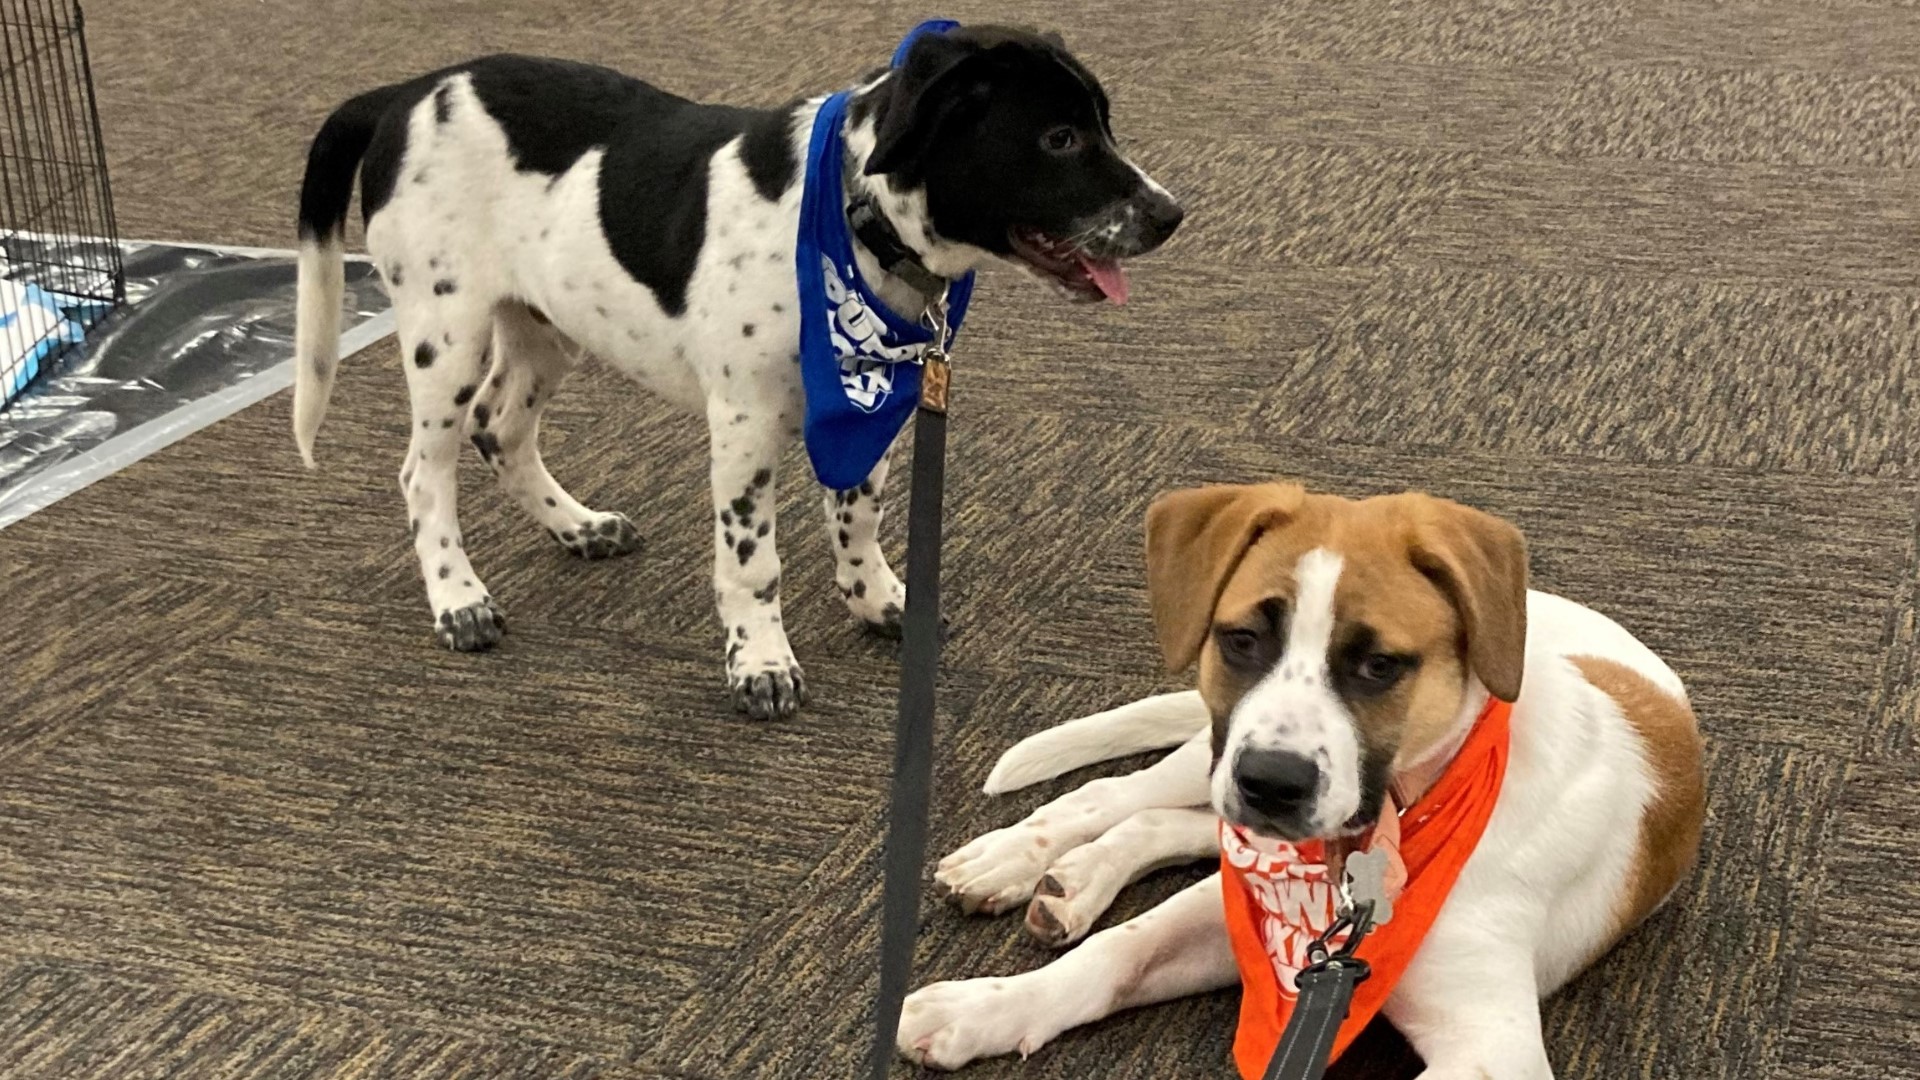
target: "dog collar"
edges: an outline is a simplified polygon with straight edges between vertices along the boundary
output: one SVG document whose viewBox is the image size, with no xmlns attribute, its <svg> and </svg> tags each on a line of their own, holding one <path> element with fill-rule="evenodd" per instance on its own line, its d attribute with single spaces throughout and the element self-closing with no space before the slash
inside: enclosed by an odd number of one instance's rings
<svg viewBox="0 0 1920 1080">
<path fill-rule="evenodd" d="M 877 200 L 871 194 L 860 192 L 851 195 L 847 210 L 848 225 L 854 236 L 876 259 L 884 272 L 904 281 L 927 300 L 932 301 L 944 295 L 952 281 L 931 271 L 914 251 L 905 244 L 892 224 L 880 210 Z M 850 185 L 853 172 L 850 168 L 847 172 Z"/>
</svg>

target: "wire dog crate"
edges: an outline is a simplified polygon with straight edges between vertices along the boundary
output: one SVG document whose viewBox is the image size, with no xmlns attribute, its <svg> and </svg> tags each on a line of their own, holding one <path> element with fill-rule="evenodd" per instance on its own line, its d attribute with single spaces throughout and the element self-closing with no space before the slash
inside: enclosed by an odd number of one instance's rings
<svg viewBox="0 0 1920 1080">
<path fill-rule="evenodd" d="M 126 299 L 125 278 L 84 31 L 84 18 L 77 0 L 0 0 L 0 409 L 80 342 L 88 331 Z"/>
</svg>

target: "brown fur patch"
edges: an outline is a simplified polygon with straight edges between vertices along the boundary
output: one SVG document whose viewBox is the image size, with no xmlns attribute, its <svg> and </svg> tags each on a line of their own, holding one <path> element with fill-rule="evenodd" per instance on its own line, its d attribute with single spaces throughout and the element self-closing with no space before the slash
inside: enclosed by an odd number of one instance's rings
<svg viewBox="0 0 1920 1080">
<path fill-rule="evenodd" d="M 1694 713 L 1685 701 L 1660 689 L 1639 672 L 1615 661 L 1591 656 L 1575 656 L 1572 661 L 1590 683 L 1614 700 L 1639 736 L 1655 783 L 1655 793 L 1640 826 L 1640 852 L 1619 913 L 1622 934 L 1647 918 L 1688 874 L 1696 857 L 1704 822 L 1705 799 L 1701 741 Z"/>
</svg>

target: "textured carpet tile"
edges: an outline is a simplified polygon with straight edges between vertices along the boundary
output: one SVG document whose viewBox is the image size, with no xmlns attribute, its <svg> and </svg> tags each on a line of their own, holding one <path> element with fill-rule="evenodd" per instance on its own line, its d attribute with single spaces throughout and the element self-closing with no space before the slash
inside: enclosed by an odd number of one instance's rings
<svg viewBox="0 0 1920 1080">
<path fill-rule="evenodd" d="M 1817 918 L 1803 956 L 1793 1025 L 1786 1036 L 1785 1074 L 1821 1078 L 1880 1076 L 1905 1080 L 1920 1077 L 1920 994 L 1913 991 L 1914 972 L 1920 971 L 1920 890 L 1912 873 L 1911 837 L 1920 826 L 1912 795 L 1920 783 L 1920 769 L 1909 762 L 1895 766 L 1855 766 L 1848 774 L 1825 854 L 1827 881 L 1817 900 L 1809 902 Z"/>
<path fill-rule="evenodd" d="M 1897 288 L 1910 295 L 1920 284 L 1920 264 L 1913 259 L 1913 238 L 1920 225 L 1920 170 L 1871 169 L 1849 166 L 1806 168 L 1759 164 L 1718 165 L 1618 159 L 1572 160 L 1510 157 L 1490 161 L 1463 180 L 1461 191 L 1402 251 L 1404 263 L 1489 270 L 1605 272 L 1652 278 L 1747 280 Z"/>
<path fill-rule="evenodd" d="M 355 1017 L 319 1015 L 104 978 L 49 963 L 28 963 L 0 974 L 0 1073 L 44 1080 L 168 1080 L 176 1077 L 215 1080 L 330 1078 L 336 1080 L 429 1076 L 458 1080 L 661 1080 L 574 1055 L 522 1045 L 468 1041 L 416 1029 L 386 1028 Z"/>
<path fill-rule="evenodd" d="M 1619 157 L 1688 161 L 1913 167 L 1920 164 L 1920 76 L 1873 76 L 1849 78 L 1825 72 L 1762 70 L 1698 70 L 1663 66 L 1582 71 L 1554 104 L 1536 114 L 1518 150 L 1527 155 Z"/>
<path fill-rule="evenodd" d="M 94 715 L 91 737 L 66 741 L 9 778 L 0 799 L 0 903 L 14 947 L 75 960 L 110 959 L 166 978 L 230 993 L 255 985 L 329 1004 L 358 1007 L 468 1036 L 508 1033 L 571 1046 L 615 1046 L 659 1021 L 771 906 L 785 907 L 790 883 L 851 824 L 868 820 L 887 751 L 875 738 L 892 706 L 883 684 L 819 693 L 819 722 L 809 727 L 732 723 L 706 649 L 676 655 L 581 627 L 516 630 L 518 648 L 472 661 L 428 648 L 381 646 L 356 605 L 311 601 L 249 625 L 154 697 Z M 778 822 L 766 843 L 750 832 Z"/>
<path fill-rule="evenodd" d="M 1314 347 L 1287 358 L 1263 393 L 1262 417 L 1275 431 L 1293 436 L 1371 443 L 1384 431 L 1411 443 L 1781 470 L 1903 475 L 1914 469 L 1912 434 L 1920 418 L 1920 295 L 1853 288 L 1704 283 L 1625 275 L 1434 270 L 1384 273 L 1357 296 Z"/>
<path fill-rule="evenodd" d="M 0 578 L 0 656 L 5 669 L 0 681 L 0 772 L 45 748 L 107 704 L 162 683 L 179 658 L 205 643 L 217 640 L 271 604 L 261 593 L 234 587 L 213 587 L 116 569 L 66 567 L 55 562 L 24 565 Z"/>
<path fill-rule="evenodd" d="M 1210 142 L 1191 141 L 1142 155 L 1167 160 L 1163 181 L 1192 204 L 1193 228 L 1177 235 L 1178 250 L 1187 257 L 1215 262 L 1342 267 L 1378 265 L 1390 259 L 1422 222 L 1448 201 L 1473 163 L 1468 155 L 1399 149 L 1357 149 L 1232 141 Z"/>
<path fill-rule="evenodd" d="M 1189 204 L 1190 222 L 1164 251 L 1137 263 L 1127 308 L 1069 306 L 1010 268 L 990 271 L 957 361 L 944 596 L 957 630 L 945 656 L 932 855 L 1012 820 L 1089 774 L 990 801 L 977 788 L 1008 744 L 1048 725 L 1163 689 L 1142 583 L 1141 515 L 1167 486 L 1291 476 L 1354 495 L 1420 485 L 1509 516 L 1529 532 L 1537 582 L 1616 615 L 1687 678 L 1709 739 L 1709 823 L 1700 870 L 1667 909 L 1546 1006 L 1549 1053 L 1562 1080 L 1916 1080 L 1915 840 L 1917 523 L 1920 7 L 1909 0 L 1390 0 L 1370 5 L 962 0 L 938 13 L 1057 29 L 1105 80 L 1120 141 Z M 547 415 L 546 459 L 583 501 L 632 515 L 645 540 L 633 557 L 585 565 L 521 517 L 477 463 L 462 471 L 465 539 L 512 626 L 497 654 L 457 657 L 433 647 L 395 476 L 407 437 L 405 385 L 386 343 L 346 362 L 313 473 L 298 465 L 284 396 L 242 412 L 0 535 L 0 1068 L 5 1080 L 533 1077 L 797 1080 L 850 1075 L 867 1038 L 896 649 L 854 628 L 831 584 L 830 537 L 796 449 L 780 489 L 785 616 L 815 700 L 797 722 L 753 725 L 729 712 L 711 601 L 704 431 L 600 368 L 573 379 Z M 92 0 L 87 21 L 122 229 L 129 234 L 286 246 L 307 139 L 345 96 L 492 50 L 609 63 L 691 96 L 770 104 L 837 87 L 877 64 L 923 6 L 578 0 L 501 4 Z M 1233 992 L 1130 1013 L 968 1074 L 986 1079 L 1227 1077 Z M 1010 919 L 970 919 L 928 900 L 916 980 L 1023 971 L 1049 958 Z M 1338 1071 L 1339 1080 L 1411 1080 L 1419 1063 L 1382 1027 Z M 1161 872 L 1121 896 L 1108 925 L 1192 882 L 1204 867 Z M 900 454 L 885 535 L 897 560 L 908 453 Z"/>
<path fill-rule="evenodd" d="M 1896 603 L 1889 609 L 1882 635 L 1881 668 L 1870 710 L 1871 720 L 1863 748 L 1870 758 L 1895 758 L 1907 761 L 1920 760 L 1920 683 L 1916 682 L 1915 654 L 1920 653 L 1920 641 L 1916 641 L 1916 610 L 1920 608 L 1920 584 L 1911 581 L 1896 585 Z M 1913 566 L 1911 554 L 1902 565 Z"/>
<path fill-rule="evenodd" d="M 1327 7 L 1304 0 L 1289 0 L 1268 6 L 1253 39 L 1259 48 L 1302 59 L 1389 59 L 1405 63 L 1541 65 L 1575 59 L 1612 37 L 1626 21 L 1629 4 L 1564 0 L 1535 3 L 1524 0 L 1398 0 L 1372 5 Z"/>
<path fill-rule="evenodd" d="M 1920 25 L 1910 4 L 1877 0 L 1828 0 L 1818 3 L 1799 3 L 1792 0 L 1664 0 L 1636 5 L 1632 18 L 1623 21 L 1615 34 L 1596 44 L 1592 58 L 1650 64 L 1683 64 L 1724 69 L 1775 69 L 1910 75 L 1920 73 Z"/>
</svg>

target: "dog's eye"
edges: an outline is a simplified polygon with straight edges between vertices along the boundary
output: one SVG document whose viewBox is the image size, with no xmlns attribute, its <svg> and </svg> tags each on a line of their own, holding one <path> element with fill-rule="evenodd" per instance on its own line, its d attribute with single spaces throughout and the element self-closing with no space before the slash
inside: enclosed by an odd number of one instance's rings
<svg viewBox="0 0 1920 1080">
<path fill-rule="evenodd" d="M 1409 667 L 1409 662 L 1404 658 L 1384 653 L 1374 652 L 1361 657 L 1354 669 L 1354 675 L 1362 683 L 1372 688 L 1384 688 L 1391 685 L 1399 679 Z"/>
<path fill-rule="evenodd" d="M 1228 663 L 1243 666 L 1258 662 L 1262 642 L 1261 635 L 1254 630 L 1242 628 L 1224 628 L 1216 631 L 1216 640 L 1223 657 Z"/>
<path fill-rule="evenodd" d="M 1080 138 L 1076 130 L 1071 126 L 1063 125 L 1048 131 L 1042 138 L 1042 146 L 1050 152 L 1058 154 L 1070 153 L 1080 146 Z"/>
</svg>

